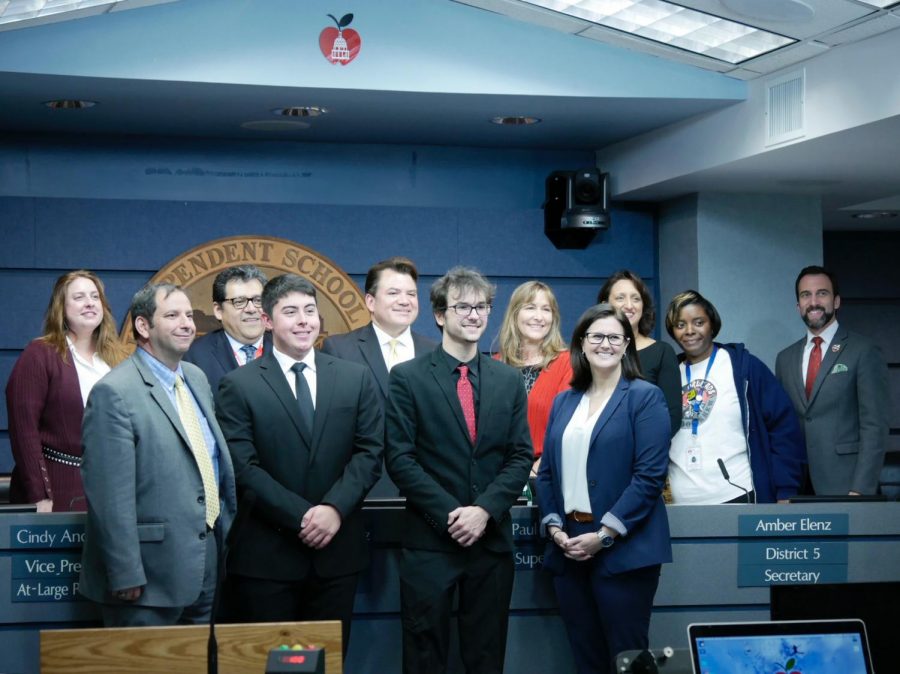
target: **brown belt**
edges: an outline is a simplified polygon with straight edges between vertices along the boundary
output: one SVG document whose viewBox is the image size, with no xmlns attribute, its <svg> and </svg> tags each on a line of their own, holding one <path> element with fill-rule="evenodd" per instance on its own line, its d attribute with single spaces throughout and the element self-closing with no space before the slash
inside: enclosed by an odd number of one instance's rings
<svg viewBox="0 0 900 674">
<path fill-rule="evenodd" d="M 567 519 L 572 520 L 579 523 L 589 523 L 594 521 L 593 513 L 587 513 L 576 511 L 572 511 L 566 515 Z"/>
</svg>

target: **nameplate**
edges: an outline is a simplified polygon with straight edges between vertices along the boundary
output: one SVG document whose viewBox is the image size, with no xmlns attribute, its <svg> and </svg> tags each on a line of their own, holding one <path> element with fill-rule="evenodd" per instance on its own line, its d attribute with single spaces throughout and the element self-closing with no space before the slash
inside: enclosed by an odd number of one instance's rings
<svg viewBox="0 0 900 674">
<path fill-rule="evenodd" d="M 83 597 L 78 593 L 78 579 L 45 580 L 12 580 L 11 599 L 12 603 L 33 602 L 65 602 L 84 601 Z"/>
<path fill-rule="evenodd" d="M 767 515 L 738 515 L 739 537 L 789 537 L 808 536 L 812 537 L 835 536 L 847 536 L 849 532 L 849 513 L 836 513 L 832 514 L 789 514 Z"/>
<path fill-rule="evenodd" d="M 738 563 L 742 565 L 765 564 L 844 564 L 848 564 L 848 543 L 844 541 L 816 541 L 776 540 L 764 542 L 740 542 L 738 546 Z"/>
<path fill-rule="evenodd" d="M 529 570 L 541 570 L 543 562 L 543 552 L 544 546 L 540 544 L 521 544 L 516 546 L 514 557 L 515 567 L 516 571 Z"/>
<path fill-rule="evenodd" d="M 17 580 L 77 578 L 81 570 L 80 554 L 48 554 L 28 555 L 16 554 L 11 556 L 12 568 L 12 579 Z"/>
<path fill-rule="evenodd" d="M 539 525 L 536 513 L 536 509 L 530 508 L 517 508 L 512 510 L 511 518 L 513 539 L 516 543 L 532 541 L 537 541 L 539 537 Z"/>
<path fill-rule="evenodd" d="M 796 564 L 784 565 L 738 565 L 738 587 L 753 587 L 777 585 L 802 585 L 832 583 L 846 583 L 848 576 L 846 564 L 820 565 Z"/>
<path fill-rule="evenodd" d="M 84 524 L 78 524 L 44 525 L 38 524 L 28 525 L 10 525 L 10 548 L 17 549 L 80 548 L 84 541 Z"/>
</svg>

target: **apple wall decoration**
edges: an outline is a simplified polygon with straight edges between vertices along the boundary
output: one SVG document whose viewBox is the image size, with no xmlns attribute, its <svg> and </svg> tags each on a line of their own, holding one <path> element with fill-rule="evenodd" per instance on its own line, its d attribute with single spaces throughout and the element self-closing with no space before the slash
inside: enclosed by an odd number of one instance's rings
<svg viewBox="0 0 900 674">
<path fill-rule="evenodd" d="M 355 59 L 359 52 L 361 45 L 361 39 L 358 32 L 346 27 L 353 21 L 353 13 L 347 13 L 339 20 L 331 14 L 327 14 L 335 23 L 338 28 L 328 27 L 322 30 L 319 37 L 320 49 L 327 60 L 333 64 L 346 65 Z"/>
</svg>

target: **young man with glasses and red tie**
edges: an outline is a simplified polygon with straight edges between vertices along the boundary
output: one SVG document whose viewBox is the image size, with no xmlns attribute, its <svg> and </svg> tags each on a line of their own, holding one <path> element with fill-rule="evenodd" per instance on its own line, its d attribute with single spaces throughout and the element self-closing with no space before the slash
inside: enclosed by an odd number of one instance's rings
<svg viewBox="0 0 900 674">
<path fill-rule="evenodd" d="M 431 290 L 432 311 L 443 338 L 435 350 L 392 368 L 386 414 L 386 464 L 391 477 L 406 500 L 400 558 L 401 604 L 403 631 L 403 671 L 410 674 L 447 672 L 451 611 L 456 593 L 459 601 L 458 622 L 462 659 L 466 673 L 502 673 L 505 653 L 509 605 L 514 575 L 513 544 L 510 513 L 528 477 L 533 453 L 527 421 L 527 398 L 519 371 L 478 352 L 478 343 L 486 329 L 495 287 L 475 270 L 457 266 L 435 282 Z"/>
</svg>

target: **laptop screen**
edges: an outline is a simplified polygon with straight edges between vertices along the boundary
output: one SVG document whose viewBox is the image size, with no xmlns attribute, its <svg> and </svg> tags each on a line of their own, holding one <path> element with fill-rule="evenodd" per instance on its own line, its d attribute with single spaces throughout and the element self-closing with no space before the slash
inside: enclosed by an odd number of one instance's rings
<svg viewBox="0 0 900 674">
<path fill-rule="evenodd" d="M 753 623 L 730 623 L 703 625 L 690 625 L 688 629 L 695 674 L 873 674 L 863 622 L 855 620 Z"/>
</svg>

